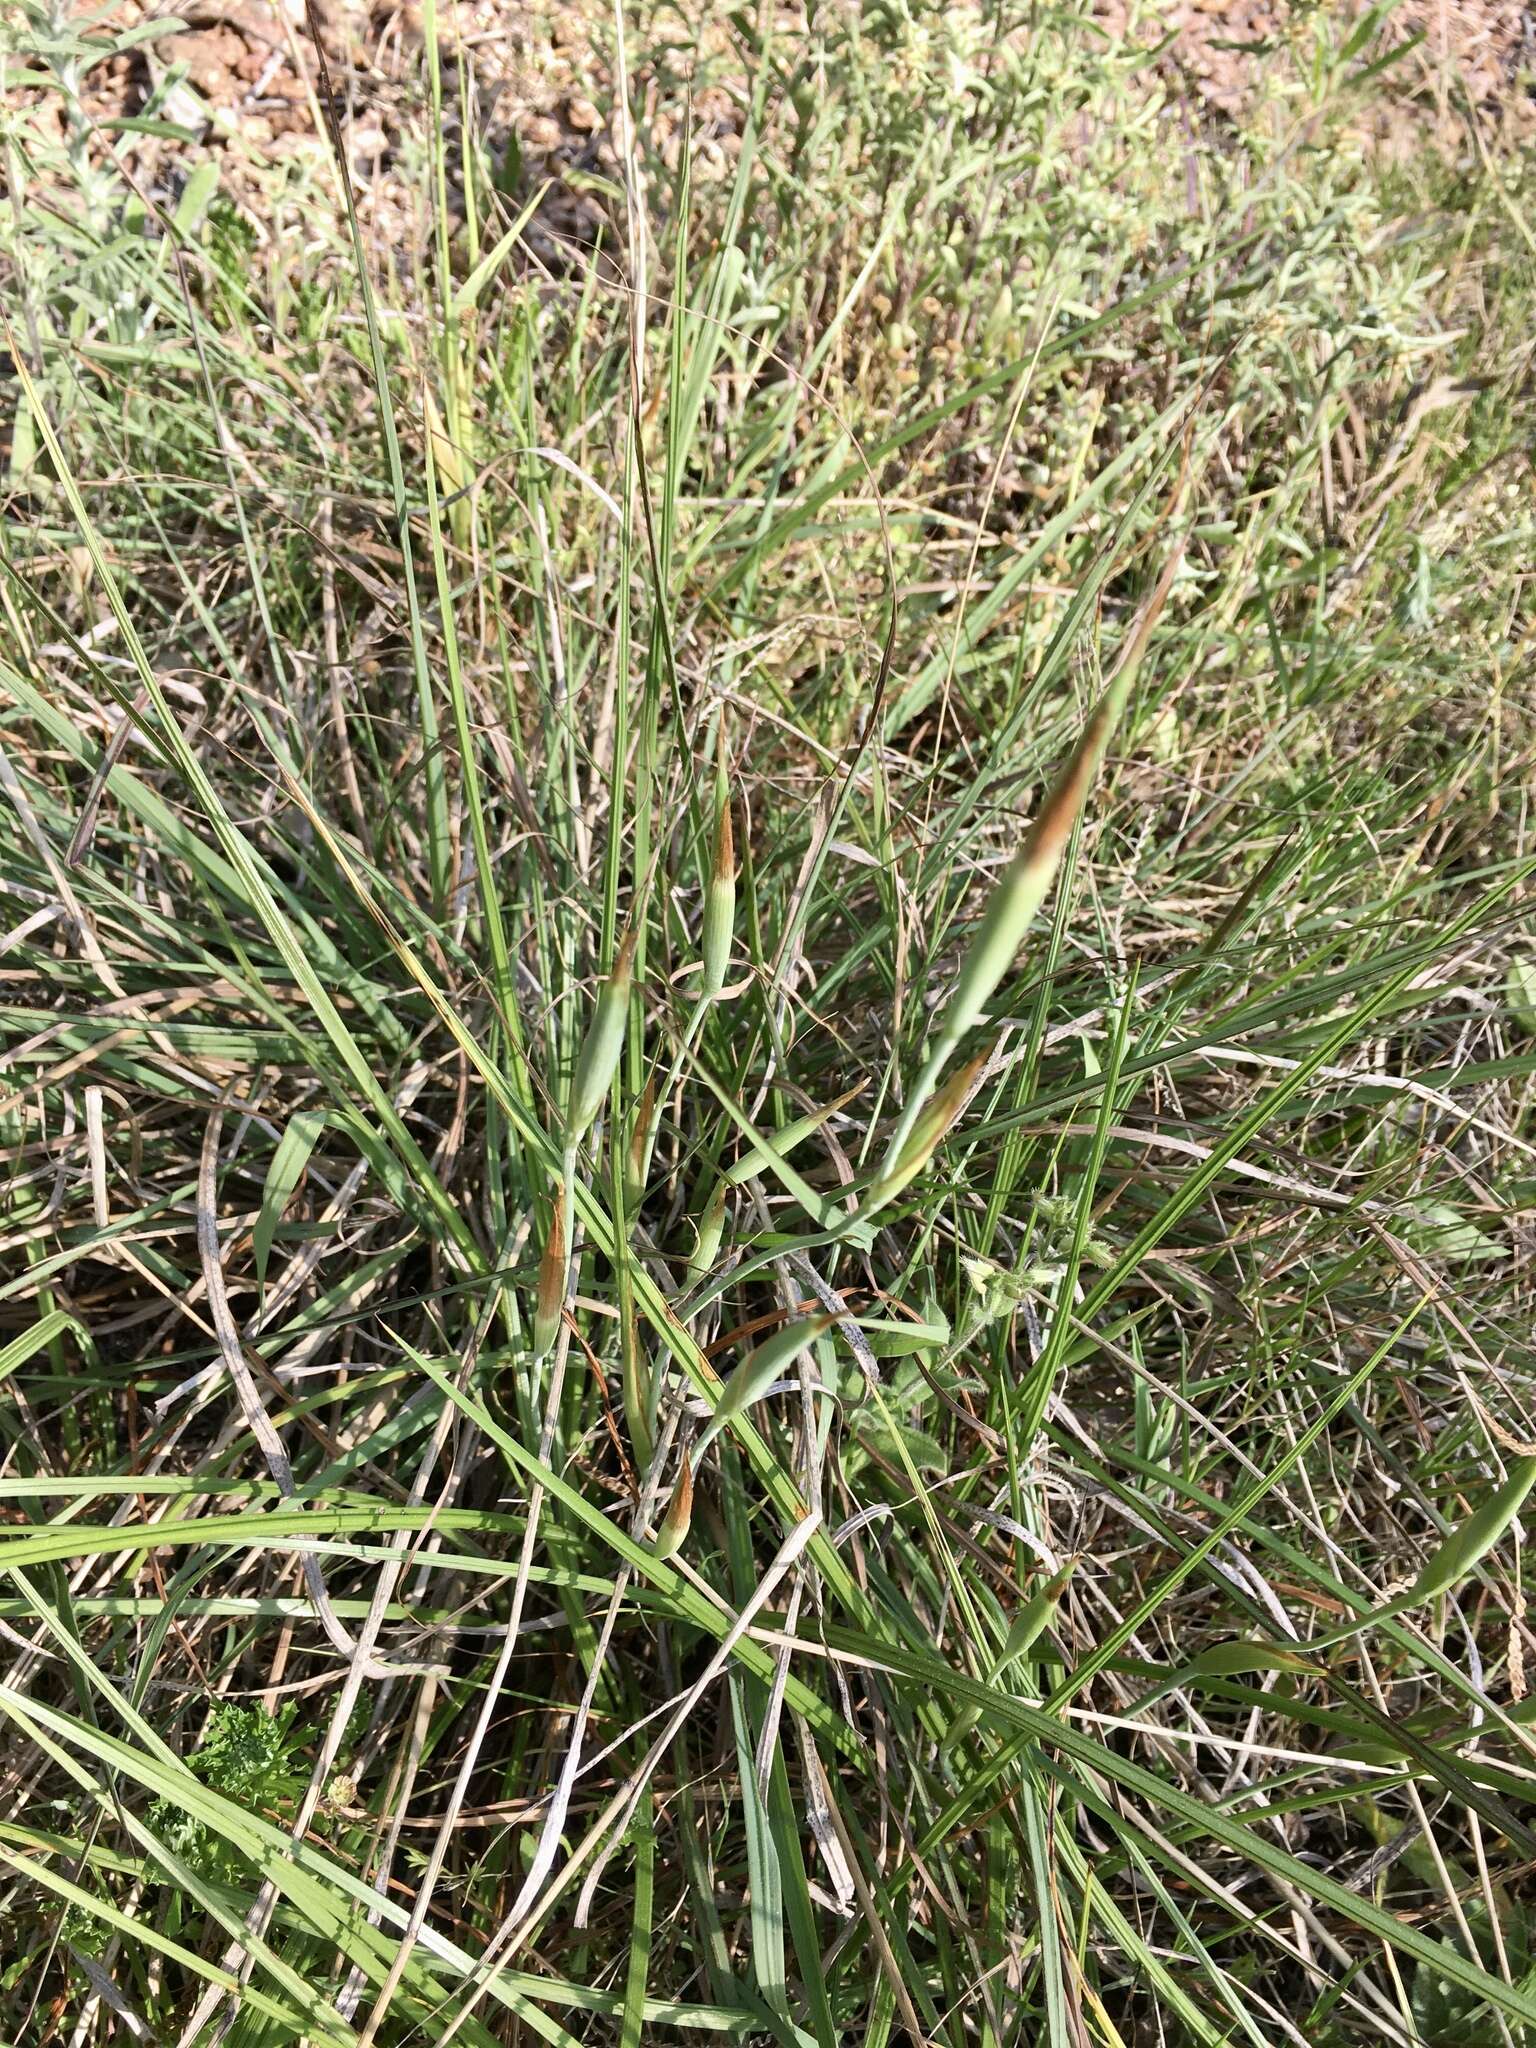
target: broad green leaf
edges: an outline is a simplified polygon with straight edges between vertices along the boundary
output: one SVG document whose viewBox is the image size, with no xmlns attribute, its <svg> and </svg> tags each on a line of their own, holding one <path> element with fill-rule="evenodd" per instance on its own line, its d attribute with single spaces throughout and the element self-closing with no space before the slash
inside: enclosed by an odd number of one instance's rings
<svg viewBox="0 0 1536 2048">
<path fill-rule="evenodd" d="M 1402 1615 L 1456 1588 L 1508 1531 L 1536 1480 L 1536 1458 L 1515 1461 L 1503 1483 L 1433 1552 L 1407 1590 L 1342 1627 L 1312 1641 L 1306 1646 L 1310 1653 L 1343 1641 L 1367 1628 Z M 1268 1646 L 1271 1654 L 1279 1654 L 1273 1646 Z"/>
<path fill-rule="evenodd" d="M 926 1309 L 924 1320 L 897 1319 L 861 1319 L 860 1326 L 873 1352 L 879 1357 L 899 1357 L 919 1351 L 941 1347 L 950 1341 L 952 1332 L 949 1320 L 935 1302 Z"/>
<path fill-rule="evenodd" d="M 841 1095 L 827 1105 L 794 1119 L 778 1130 L 762 1137 L 726 1170 L 723 1177 L 726 1183 L 737 1186 L 776 1163 L 783 1164 L 794 1149 L 863 1090 L 856 1088 Z"/>
<path fill-rule="evenodd" d="M 174 15 L 138 20 L 114 39 L 113 54 L 122 54 L 149 41 L 184 33 L 188 26 L 186 21 Z"/>
<path fill-rule="evenodd" d="M 197 166 L 188 177 L 180 195 L 173 218 L 173 227 L 178 235 L 188 237 L 195 231 L 218 189 L 219 171 L 216 161 L 207 160 Z"/>
<path fill-rule="evenodd" d="M 1536 960 L 1518 959 L 1511 962 L 1507 971 L 1505 985 L 1506 1003 L 1511 1013 L 1528 1033 L 1536 1036 Z"/>
<path fill-rule="evenodd" d="M 474 267 L 455 292 L 452 304 L 453 314 L 461 317 L 473 309 L 485 287 L 510 254 L 550 189 L 548 180 L 534 191 L 510 226 Z"/>
<path fill-rule="evenodd" d="M 908 1457 L 919 1470 L 942 1472 L 948 1469 L 949 1456 L 943 1445 L 931 1434 L 916 1426 L 899 1419 L 888 1422 L 877 1410 L 866 1408 L 854 1412 L 850 1426 L 859 1443 L 893 1464 L 899 1460 L 898 1443 L 905 1446 Z"/>
<path fill-rule="evenodd" d="M 1442 1202 L 1420 1204 L 1403 1226 L 1402 1236 L 1419 1251 L 1450 1263 L 1480 1263 L 1508 1258 L 1509 1249 L 1479 1229 L 1450 1204 Z"/>
<path fill-rule="evenodd" d="M 751 1910 L 750 1917 L 753 1972 L 761 1995 L 774 2009 L 787 2014 L 788 1993 L 786 1971 L 782 1888 L 778 1855 L 768 1813 L 759 1791 L 751 1730 L 741 1677 L 731 1672 L 729 1685 L 747 1849 Z"/>
</svg>

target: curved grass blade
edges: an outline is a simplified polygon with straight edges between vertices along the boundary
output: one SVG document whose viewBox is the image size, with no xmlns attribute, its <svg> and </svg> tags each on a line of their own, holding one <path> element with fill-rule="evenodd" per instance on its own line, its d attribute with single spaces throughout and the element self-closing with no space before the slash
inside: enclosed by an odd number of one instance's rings
<svg viewBox="0 0 1536 2048">
<path fill-rule="evenodd" d="M 264 1285 L 271 1247 L 278 1228 L 328 1120 L 326 1111 L 300 1110 L 289 1121 L 268 1166 L 259 1213 L 252 1234 L 252 1251 L 258 1286 Z"/>
</svg>

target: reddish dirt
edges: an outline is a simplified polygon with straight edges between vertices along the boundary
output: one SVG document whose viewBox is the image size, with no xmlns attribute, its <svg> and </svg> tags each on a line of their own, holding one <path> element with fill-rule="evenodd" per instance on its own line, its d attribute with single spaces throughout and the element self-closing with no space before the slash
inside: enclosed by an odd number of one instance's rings
<svg viewBox="0 0 1536 2048">
<path fill-rule="evenodd" d="M 259 160 L 325 147 L 317 132 L 317 68 L 303 0 L 122 0 L 99 34 L 155 15 L 180 17 L 188 26 L 97 67 L 87 80 L 86 109 L 100 120 L 139 113 L 158 90 L 158 110 L 223 155 L 225 190 L 254 200 L 250 171 Z M 557 180 L 533 233 L 547 259 L 597 231 L 601 211 L 561 174 L 616 168 L 609 123 L 611 16 L 596 0 L 439 0 L 447 84 L 462 52 L 478 125 L 498 158 L 512 153 L 515 169 Z M 1368 140 L 1393 152 L 1429 139 L 1455 151 L 1467 147 L 1467 101 L 1488 126 L 1536 127 L 1536 12 L 1515 0 L 1402 0 L 1378 48 L 1422 32 L 1422 41 L 1386 71 L 1369 116 Z M 404 114 L 420 96 L 421 0 L 314 0 L 334 92 L 342 106 L 362 208 L 385 242 L 404 226 L 411 204 L 392 167 Z M 1214 121 L 1241 118 L 1257 94 L 1267 64 L 1283 44 L 1308 45 L 1317 8 L 1289 0 L 1094 0 L 1093 14 L 1110 35 L 1153 44 L 1169 39 L 1157 65 L 1180 102 Z M 673 108 L 679 82 L 728 44 L 725 7 L 693 47 L 681 40 L 631 83 L 637 122 L 670 165 L 680 144 Z M 708 84 L 694 101 L 695 177 L 727 176 L 739 141 L 739 96 Z M 175 191 L 177 144 L 129 134 L 118 145 L 142 174 Z"/>
<path fill-rule="evenodd" d="M 283 136 L 313 132 L 313 114 L 306 76 L 314 67 L 301 0 L 165 0 L 119 0 L 107 15 L 90 7 L 90 34 L 103 43 L 150 22 L 180 21 L 183 28 L 146 37 L 128 51 L 100 62 L 86 72 L 81 97 L 85 111 L 101 124 L 150 111 L 212 144 L 239 142 L 253 152 Z M 330 61 L 341 66 L 363 50 L 342 0 L 323 0 L 317 11 Z M 118 137 L 119 150 L 142 165 L 164 155 L 164 140 L 129 134 Z M 41 104 L 59 106 L 50 95 Z"/>
<path fill-rule="evenodd" d="M 1454 148 L 1466 132 L 1459 102 L 1467 98 L 1486 122 L 1530 125 L 1536 117 L 1531 73 L 1536 66 L 1536 11 L 1517 0 L 1404 0 L 1392 12 L 1371 56 L 1420 36 L 1422 41 L 1382 74 L 1382 90 L 1370 118 L 1373 138 L 1395 146 L 1424 135 Z M 1229 118 L 1242 115 L 1256 96 L 1266 62 L 1290 43 L 1308 48 L 1313 9 L 1279 0 L 1164 0 L 1154 8 L 1139 0 L 1098 0 L 1093 13 L 1114 34 L 1151 44 L 1173 37 L 1164 60 L 1208 107 Z"/>
</svg>

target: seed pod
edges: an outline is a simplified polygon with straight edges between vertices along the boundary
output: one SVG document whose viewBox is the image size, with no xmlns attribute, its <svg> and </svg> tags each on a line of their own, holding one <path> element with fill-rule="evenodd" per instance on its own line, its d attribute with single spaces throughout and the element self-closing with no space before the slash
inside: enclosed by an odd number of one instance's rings
<svg viewBox="0 0 1536 2048">
<path fill-rule="evenodd" d="M 557 1335 L 566 1294 L 568 1259 L 564 1193 L 562 1189 L 556 1193 L 549 1228 L 539 1266 L 533 1333 L 534 1356 L 542 1358 L 550 1351 Z"/>
<path fill-rule="evenodd" d="M 736 878 L 732 814 L 729 786 L 722 763 L 716 790 L 716 815 L 711 870 L 705 889 L 701 944 L 703 962 L 701 992 L 706 1001 L 718 997 L 725 983 L 734 934 Z"/>
<path fill-rule="evenodd" d="M 992 895 L 960 969 L 937 1035 L 932 1062 L 936 1073 L 963 1036 L 980 1019 L 994 990 L 1010 969 L 1029 928 L 1052 883 L 1078 815 L 1130 695 L 1143 656 L 1182 560 L 1182 544 L 1174 548 L 1128 636 L 1113 676 L 1087 722 L 1074 749 L 1051 786 L 1018 851 Z"/>
<path fill-rule="evenodd" d="M 632 1300 L 626 1300 L 621 1317 L 621 1372 L 622 1400 L 631 1449 L 637 1469 L 643 1474 L 649 1467 L 654 1446 L 654 1439 L 645 1356 L 640 1345 L 637 1323 Z"/>
<path fill-rule="evenodd" d="M 951 1048 L 980 1019 L 993 992 L 1010 969 L 1029 928 L 1050 887 L 1109 733 L 1110 724 L 1102 704 L 1036 815 L 1016 855 L 994 889 L 961 966 L 941 1025 L 940 1042 Z"/>
<path fill-rule="evenodd" d="M 631 931 L 622 943 L 608 979 L 599 992 L 573 1077 L 566 1129 L 567 1143 L 575 1144 L 592 1123 L 607 1094 L 623 1046 L 636 937 Z"/>
<path fill-rule="evenodd" d="M 624 1197 L 626 1208 L 632 1215 L 639 1208 L 648 1179 L 655 1132 L 655 1078 L 653 1073 L 647 1080 L 636 1108 L 625 1158 L 624 1179 Z"/>
<path fill-rule="evenodd" d="M 725 1171 L 725 1180 L 737 1186 L 769 1165 L 773 1153 L 784 1159 L 799 1145 L 863 1090 L 861 1084 L 837 1097 L 829 1104 L 793 1120 L 767 1135 L 763 1143 L 753 1146 Z"/>
<path fill-rule="evenodd" d="M 686 1283 L 689 1288 L 698 1285 L 711 1271 L 720 1246 L 725 1218 L 727 1185 L 723 1180 L 716 1182 L 699 1215 L 696 1225 L 696 1242 L 688 1263 Z"/>
<path fill-rule="evenodd" d="M 748 1354 L 723 1385 L 715 1410 L 701 1433 L 693 1455 L 696 1466 L 711 1441 L 728 1422 L 735 1420 L 761 1399 L 766 1390 L 806 1348 L 836 1320 L 827 1314 L 789 1324 Z"/>
<path fill-rule="evenodd" d="M 1516 1518 L 1536 1482 L 1536 1456 L 1513 1461 L 1504 1482 L 1463 1523 L 1451 1531 L 1423 1565 L 1411 1586 L 1373 1610 L 1322 1636 L 1310 1639 L 1306 1647 L 1311 1654 L 1345 1640 L 1366 1628 L 1394 1618 L 1452 1590 L 1499 1541 Z"/>
<path fill-rule="evenodd" d="M 692 1464 L 686 1455 L 681 1462 L 671 1501 L 656 1534 L 654 1552 L 657 1560 L 666 1560 L 675 1554 L 686 1538 L 690 1527 L 694 1487 Z"/>
<path fill-rule="evenodd" d="M 442 496 L 450 501 L 450 520 L 457 530 L 458 523 L 453 517 L 466 494 L 473 480 L 473 465 L 466 462 L 461 441 L 450 434 L 429 386 L 422 384 L 423 407 L 433 465 L 440 483 Z M 450 407 L 457 417 L 459 412 L 450 395 Z"/>
<path fill-rule="evenodd" d="M 1536 1481 L 1536 1458 L 1527 1457 L 1513 1463 L 1505 1480 L 1459 1527 L 1453 1530 L 1425 1563 L 1408 1591 L 1392 1604 L 1403 1611 L 1451 1590 L 1466 1577 L 1511 1526 Z"/>
<path fill-rule="evenodd" d="M 950 1079 L 923 1111 L 895 1159 L 870 1190 L 859 1212 L 865 1216 L 890 1202 L 912 1181 L 928 1162 L 960 1114 L 971 1091 L 991 1056 L 990 1050 L 973 1059 Z"/>
<path fill-rule="evenodd" d="M 1002 1674 L 1028 1651 L 1044 1630 L 1053 1623 L 1060 1598 L 1075 1571 L 1075 1560 L 1062 1568 L 1025 1605 L 1016 1616 L 993 1672 L 994 1679 Z"/>
<path fill-rule="evenodd" d="M 1059 1599 L 1076 1566 L 1069 1563 L 1024 1605 L 1014 1620 L 1003 1648 L 992 1664 L 987 1683 L 994 1685 L 1029 1650 L 1040 1635 L 1054 1620 Z M 969 1702 L 953 1718 L 945 1739 L 952 1744 L 962 1740 L 979 1721 L 983 1709 Z"/>
</svg>

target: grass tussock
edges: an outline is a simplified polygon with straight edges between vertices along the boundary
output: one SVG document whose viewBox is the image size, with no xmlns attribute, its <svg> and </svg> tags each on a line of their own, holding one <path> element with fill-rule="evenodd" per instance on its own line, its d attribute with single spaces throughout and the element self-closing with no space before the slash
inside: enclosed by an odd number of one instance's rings
<svg viewBox="0 0 1536 2048">
<path fill-rule="evenodd" d="M 1203 110 L 1162 57 L 1067 6 L 1013 21 L 925 5 L 589 22 L 603 130 L 583 151 L 530 158 L 487 113 L 482 46 L 429 5 L 391 106 L 389 206 L 359 167 L 336 48 L 294 45 L 331 134 L 255 156 L 189 125 L 186 67 L 157 57 L 128 126 L 92 97 L 102 69 L 139 62 L 117 24 L 22 1 L 3 34 L 7 519 L 0 545 L 3 1251 L 0 1261 L 0 2029 L 16 2043 L 838 2042 L 1196 2048 L 1536 2042 L 1536 1851 L 1522 1507 L 1536 1471 L 1530 1325 L 1536 962 L 1530 937 L 1532 260 L 1528 163 L 1468 107 L 1465 148 L 1374 156 L 1361 137 L 1405 70 L 1388 13 L 1296 12 L 1239 119 Z"/>
</svg>

